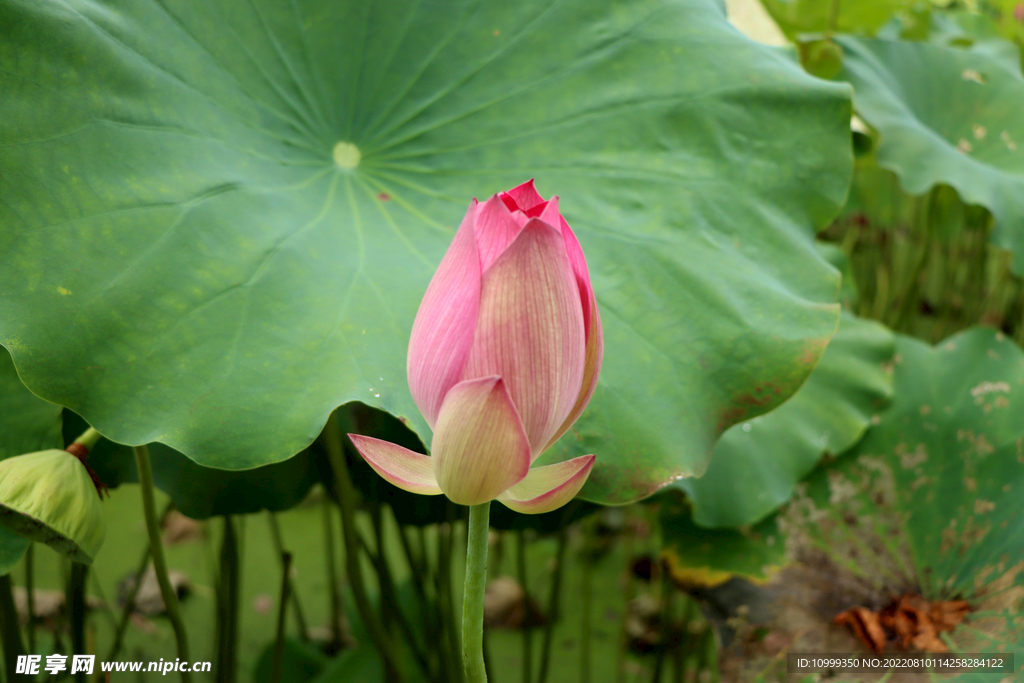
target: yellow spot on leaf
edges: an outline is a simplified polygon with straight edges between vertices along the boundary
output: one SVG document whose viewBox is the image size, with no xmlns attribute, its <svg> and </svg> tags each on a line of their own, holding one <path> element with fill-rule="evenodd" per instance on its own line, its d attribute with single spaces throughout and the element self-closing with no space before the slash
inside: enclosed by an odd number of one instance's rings
<svg viewBox="0 0 1024 683">
<path fill-rule="evenodd" d="M 962 78 L 965 80 L 972 81 L 981 84 L 985 83 L 984 77 L 976 70 L 967 68 L 962 71 Z"/>
</svg>

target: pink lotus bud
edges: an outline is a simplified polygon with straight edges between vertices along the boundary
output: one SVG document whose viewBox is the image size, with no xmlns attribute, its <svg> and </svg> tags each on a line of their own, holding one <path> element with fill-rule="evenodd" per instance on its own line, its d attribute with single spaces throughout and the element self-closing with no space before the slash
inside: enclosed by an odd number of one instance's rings
<svg viewBox="0 0 1024 683">
<path fill-rule="evenodd" d="M 420 494 L 445 494 L 456 503 L 473 506 L 496 498 L 510 508 L 525 513 L 549 512 L 574 498 L 592 469 L 595 455 L 582 456 L 561 463 L 531 469 L 531 464 L 569 429 L 583 411 L 595 390 L 604 351 L 600 318 L 582 249 L 558 208 L 557 196 L 545 202 L 530 181 L 479 204 L 475 198 L 428 288 L 414 322 L 408 353 L 408 379 L 413 399 L 435 433 L 429 458 L 382 440 L 350 434 L 357 449 L 379 474 L 400 488 Z"/>
</svg>

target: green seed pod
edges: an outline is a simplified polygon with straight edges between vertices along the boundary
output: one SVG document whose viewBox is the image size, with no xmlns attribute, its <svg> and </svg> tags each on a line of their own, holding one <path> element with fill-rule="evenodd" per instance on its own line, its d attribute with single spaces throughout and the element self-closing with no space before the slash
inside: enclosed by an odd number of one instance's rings
<svg viewBox="0 0 1024 683">
<path fill-rule="evenodd" d="M 0 460 L 0 523 L 25 537 L 48 545 L 59 552 L 78 562 L 91 563 L 102 544 L 106 533 L 105 521 L 96 487 L 85 465 L 75 456 L 65 450 L 48 450 Z"/>
</svg>

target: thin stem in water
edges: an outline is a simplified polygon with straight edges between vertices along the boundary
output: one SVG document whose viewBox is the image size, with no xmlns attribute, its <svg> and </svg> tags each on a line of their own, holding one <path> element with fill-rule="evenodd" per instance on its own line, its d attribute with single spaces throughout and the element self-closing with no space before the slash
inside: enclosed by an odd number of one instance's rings
<svg viewBox="0 0 1024 683">
<path fill-rule="evenodd" d="M 27 609 L 28 645 L 28 653 L 35 653 L 35 628 L 34 617 L 35 613 L 34 602 L 34 543 L 30 542 L 25 554 L 25 578 Z"/>
<path fill-rule="evenodd" d="M 308 641 L 309 637 L 306 622 L 299 598 L 297 594 L 291 586 L 291 577 L 288 571 L 284 575 L 289 584 L 289 588 L 288 592 L 295 615 L 296 622 L 301 640 Z M 277 555 L 283 559 L 287 551 L 284 548 L 280 529 L 277 518 L 274 512 L 268 510 L 268 514 L 269 524 L 273 541 Z"/>
<path fill-rule="evenodd" d="M 66 603 L 70 608 L 70 617 L 72 648 L 73 653 L 86 653 L 86 612 L 85 597 L 86 583 L 89 566 L 78 562 L 72 562 L 70 575 L 67 586 L 66 597 Z M 84 671 L 78 671 L 75 676 L 76 683 L 85 683 L 86 675 Z"/>
<path fill-rule="evenodd" d="M 292 557 L 290 553 L 284 551 L 281 555 L 282 567 L 282 581 L 279 606 L 277 618 L 277 627 L 271 674 L 271 683 L 280 683 L 281 667 L 283 655 L 286 623 L 287 605 L 289 601 L 289 594 L 291 585 L 290 572 Z"/>
<path fill-rule="evenodd" d="M 133 447 L 143 499 L 143 505 L 153 562 L 163 601 L 176 638 L 178 656 L 182 661 L 191 662 L 186 631 L 179 612 L 177 597 L 170 582 L 162 544 L 160 527 L 155 508 L 155 497 L 152 470 L 147 445 Z M 182 680 L 186 683 L 192 683 L 191 672 L 184 669 L 180 672 Z"/>
<path fill-rule="evenodd" d="M 546 683 L 549 666 L 554 629 L 555 625 L 560 617 L 560 600 L 561 588 L 568 536 L 568 523 L 579 504 L 577 499 L 563 509 L 557 540 L 556 561 L 549 597 L 547 611 L 548 619 L 545 625 L 542 648 L 540 668 L 537 681 L 541 683 Z"/>
<path fill-rule="evenodd" d="M 131 615 L 134 611 L 137 595 L 144 577 L 145 570 L 150 560 L 150 548 L 148 544 L 143 553 L 137 570 L 134 574 L 134 582 L 130 587 L 126 596 L 123 610 L 115 632 L 115 638 L 106 658 L 106 662 L 116 660 L 122 646 L 124 637 Z M 169 501 L 160 518 L 160 526 L 174 507 L 173 501 Z"/>
<path fill-rule="evenodd" d="M 334 535 L 332 521 L 331 499 L 325 495 L 322 502 L 327 577 L 331 602 L 330 618 L 332 646 L 340 649 L 343 644 L 342 640 L 342 600 L 335 561 Z"/>
<path fill-rule="evenodd" d="M 230 515 L 224 515 L 223 520 L 224 532 L 220 556 L 220 576 L 218 584 L 218 617 L 217 621 L 218 649 L 215 677 L 217 683 L 234 683 L 237 678 L 238 624 L 240 596 L 240 551 L 238 537 L 234 521 Z"/>
<path fill-rule="evenodd" d="M 355 520 L 356 509 L 355 500 L 356 492 L 347 467 L 341 433 L 337 420 L 339 411 L 329 417 L 322 434 L 324 444 L 334 476 L 341 513 L 347 574 L 357 609 L 381 658 L 385 671 L 385 680 L 389 683 L 401 680 L 401 670 L 397 662 L 397 654 L 392 645 L 390 636 L 384 629 L 369 600 L 360 563 L 359 550 Z"/>
<path fill-rule="evenodd" d="M 0 576 L 0 642 L 2 642 L 3 648 L 7 680 L 12 682 L 19 679 L 20 675 L 16 673 L 17 658 L 24 653 L 19 626 L 17 613 L 13 598 L 11 573 Z"/>
<path fill-rule="evenodd" d="M 523 592 L 524 619 L 522 627 L 523 683 L 530 683 L 532 679 L 533 668 L 532 663 L 532 616 L 530 612 L 530 604 L 526 563 L 526 540 L 524 530 L 519 530 L 516 535 L 516 555 L 518 579 Z"/>
</svg>

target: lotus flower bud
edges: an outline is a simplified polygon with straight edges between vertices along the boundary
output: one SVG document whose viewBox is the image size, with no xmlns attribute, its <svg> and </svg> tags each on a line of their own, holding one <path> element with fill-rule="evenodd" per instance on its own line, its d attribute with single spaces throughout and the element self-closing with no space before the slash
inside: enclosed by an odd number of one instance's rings
<svg viewBox="0 0 1024 683">
<path fill-rule="evenodd" d="M 65 450 L 48 450 L 0 460 L 0 522 L 26 538 L 43 543 L 78 562 L 91 563 L 102 545 L 107 531 L 96 486 L 85 465 L 75 456 Z"/>
<path fill-rule="evenodd" d="M 593 467 L 594 455 L 581 456 L 561 463 L 531 469 L 531 464 L 569 429 L 585 408 L 595 389 L 604 352 L 599 312 L 581 246 L 559 210 L 557 197 L 544 201 L 531 181 L 479 203 L 474 200 L 428 288 L 414 322 L 408 353 L 408 380 L 414 400 L 434 433 L 429 457 L 374 438 L 350 434 L 355 447 L 379 474 L 400 488 L 420 494 L 445 494 L 454 502 L 472 506 L 495 499 L 520 512 L 540 513 L 561 507 L 577 494 Z"/>
</svg>

